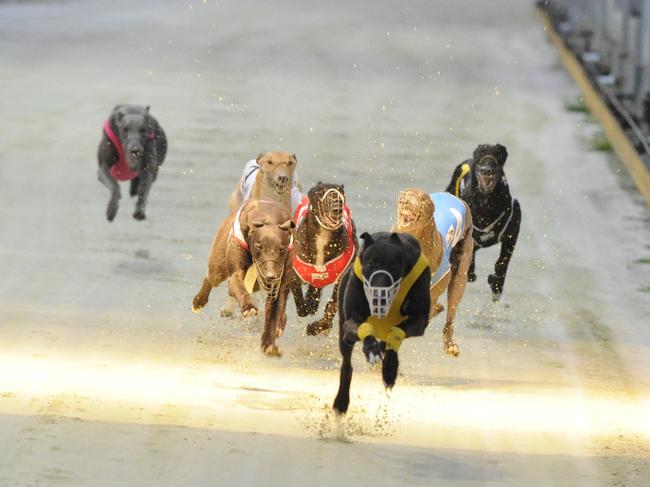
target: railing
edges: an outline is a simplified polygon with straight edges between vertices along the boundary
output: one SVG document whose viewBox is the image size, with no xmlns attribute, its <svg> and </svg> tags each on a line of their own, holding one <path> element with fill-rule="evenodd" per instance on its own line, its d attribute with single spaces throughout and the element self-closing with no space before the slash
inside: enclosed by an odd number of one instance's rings
<svg viewBox="0 0 650 487">
<path fill-rule="evenodd" d="M 536 3 L 546 14 L 566 45 L 576 56 L 596 89 L 615 116 L 646 164 L 650 168 L 650 67 L 650 0 L 541 0 Z"/>
</svg>

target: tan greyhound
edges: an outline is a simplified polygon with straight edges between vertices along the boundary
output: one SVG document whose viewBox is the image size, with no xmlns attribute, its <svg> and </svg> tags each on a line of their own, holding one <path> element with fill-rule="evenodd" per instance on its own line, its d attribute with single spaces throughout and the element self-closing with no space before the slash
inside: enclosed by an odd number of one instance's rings
<svg viewBox="0 0 650 487">
<path fill-rule="evenodd" d="M 428 194 L 419 189 L 409 188 L 399 193 L 397 208 L 397 222 L 393 229 L 398 232 L 405 232 L 414 236 L 419 241 L 422 251 L 430 263 L 432 279 L 430 289 L 431 303 L 430 320 L 445 308 L 436 301 L 447 290 L 447 313 L 445 325 L 443 329 L 443 344 L 447 355 L 459 356 L 459 349 L 453 338 L 455 316 L 466 286 L 468 269 L 473 255 L 472 221 L 470 209 L 463 201 L 448 193 L 436 193 Z"/>
</svg>

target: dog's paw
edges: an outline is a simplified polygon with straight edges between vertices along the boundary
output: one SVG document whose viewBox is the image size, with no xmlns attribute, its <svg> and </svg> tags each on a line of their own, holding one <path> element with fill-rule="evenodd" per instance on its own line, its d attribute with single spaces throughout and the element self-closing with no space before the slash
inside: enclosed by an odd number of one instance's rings
<svg viewBox="0 0 650 487">
<path fill-rule="evenodd" d="M 306 334 L 311 336 L 315 336 L 320 334 L 327 335 L 332 327 L 332 323 L 327 321 L 328 320 L 321 319 L 308 324 L 306 328 Z"/>
<path fill-rule="evenodd" d="M 388 389 L 392 389 L 394 386 L 396 381 L 399 363 L 397 351 L 391 349 L 386 351 L 382 364 L 382 376 L 385 388 Z"/>
<path fill-rule="evenodd" d="M 338 393 L 334 401 L 333 408 L 334 414 L 335 412 L 336 417 L 341 418 L 346 414 L 349 406 L 349 394 Z"/>
<path fill-rule="evenodd" d="M 363 339 L 363 353 L 365 354 L 367 361 L 370 365 L 375 365 L 382 361 L 382 349 L 380 344 L 375 337 L 369 336 Z"/>
<path fill-rule="evenodd" d="M 241 307 L 241 313 L 244 318 L 256 316 L 258 315 L 258 311 L 257 307 L 253 304 L 246 304 L 242 306 Z"/>
<path fill-rule="evenodd" d="M 493 301 L 498 301 L 501 295 L 505 281 L 505 276 L 499 276 L 495 274 L 490 274 L 487 279 L 493 294 Z"/>
<path fill-rule="evenodd" d="M 457 344 L 453 342 L 452 342 L 445 344 L 445 351 L 447 355 L 454 357 L 458 357 L 460 352 Z"/>
<path fill-rule="evenodd" d="M 445 309 L 444 305 L 443 305 L 439 303 L 435 303 L 433 307 L 431 319 L 441 313 Z"/>
<path fill-rule="evenodd" d="M 270 344 L 262 344 L 262 351 L 266 356 L 273 357 L 281 357 L 281 353 L 277 345 L 268 343 Z"/>
<path fill-rule="evenodd" d="M 476 281 L 477 277 L 475 273 L 473 272 L 468 272 L 467 277 L 467 282 L 472 282 Z"/>
<path fill-rule="evenodd" d="M 141 210 L 136 210 L 133 214 L 133 218 L 140 221 L 143 220 L 147 219 L 146 218 L 145 212 Z"/>
</svg>

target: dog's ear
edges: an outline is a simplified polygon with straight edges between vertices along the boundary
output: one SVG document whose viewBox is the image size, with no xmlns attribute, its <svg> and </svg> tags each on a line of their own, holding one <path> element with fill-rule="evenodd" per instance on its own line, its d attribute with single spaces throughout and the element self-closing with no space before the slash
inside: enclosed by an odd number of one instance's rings
<svg viewBox="0 0 650 487">
<path fill-rule="evenodd" d="M 496 158 L 499 165 L 504 166 L 508 156 L 508 153 L 506 147 L 502 145 L 497 143 L 495 147 L 496 147 Z"/>
<path fill-rule="evenodd" d="M 473 162 L 476 162 L 475 163 L 489 151 L 490 145 L 488 144 L 479 144 L 473 153 Z"/>
<path fill-rule="evenodd" d="M 292 154 L 292 156 L 294 160 L 294 161 L 297 165 L 297 158 L 295 154 Z"/>
<path fill-rule="evenodd" d="M 364 250 L 375 242 L 372 236 L 367 232 L 365 232 L 359 236 L 363 240 L 364 244 Z"/>
<path fill-rule="evenodd" d="M 145 117 L 148 117 L 149 115 L 150 110 L 150 106 L 148 104 L 145 109 Z"/>
<path fill-rule="evenodd" d="M 282 224 L 280 226 L 279 224 L 279 228 L 287 232 L 295 228 L 296 225 L 295 225 L 294 221 L 290 220 L 287 221 Z"/>
<path fill-rule="evenodd" d="M 389 238 L 389 242 L 396 245 L 401 245 L 401 240 L 398 233 L 394 232 L 392 232 Z"/>
<path fill-rule="evenodd" d="M 258 155 L 256 159 L 256 161 L 259 165 L 260 161 L 265 154 L 266 153 L 262 153 L 258 154 Z"/>
</svg>

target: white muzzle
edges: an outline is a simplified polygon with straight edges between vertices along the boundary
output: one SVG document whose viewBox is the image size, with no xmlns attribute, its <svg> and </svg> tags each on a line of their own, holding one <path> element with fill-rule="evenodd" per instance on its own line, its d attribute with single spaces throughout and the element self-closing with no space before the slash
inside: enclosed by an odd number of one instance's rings
<svg viewBox="0 0 650 487">
<path fill-rule="evenodd" d="M 402 279 L 394 280 L 391 274 L 384 270 L 377 270 L 371 274 L 369 280 L 364 277 L 363 282 L 364 292 L 370 308 L 371 315 L 381 318 L 388 314 L 399 289 Z M 383 273 L 388 276 L 391 282 L 390 286 L 372 286 L 373 278 Z"/>
</svg>

